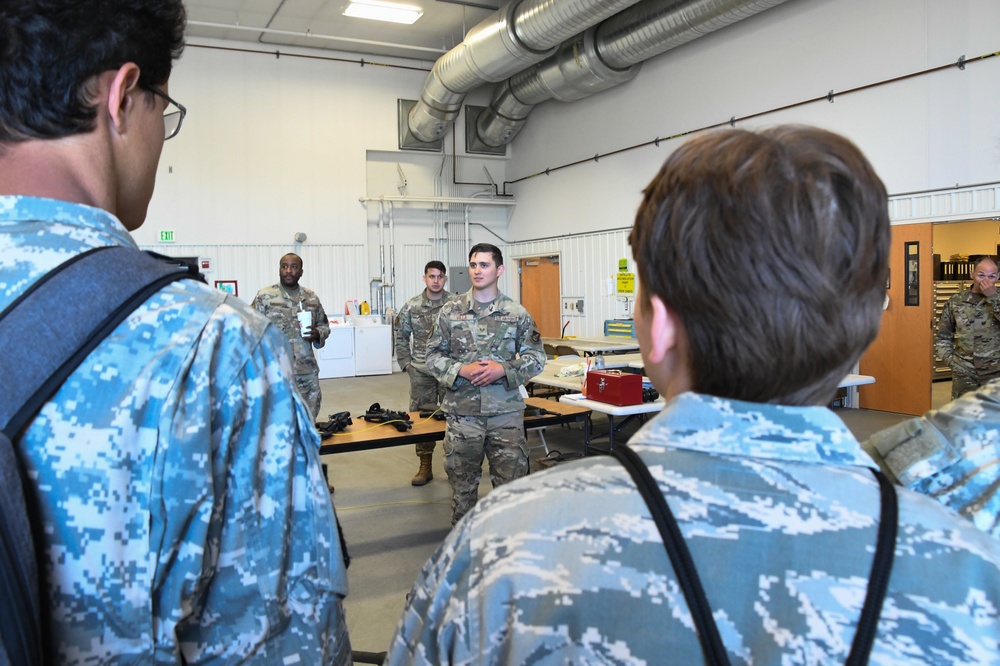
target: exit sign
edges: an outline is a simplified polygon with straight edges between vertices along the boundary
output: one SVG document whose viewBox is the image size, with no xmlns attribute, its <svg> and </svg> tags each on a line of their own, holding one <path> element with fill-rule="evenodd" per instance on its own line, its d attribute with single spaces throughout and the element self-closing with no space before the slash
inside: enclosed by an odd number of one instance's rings
<svg viewBox="0 0 1000 666">
<path fill-rule="evenodd" d="M 162 243 L 169 243 L 174 242 L 174 230 L 161 230 L 159 233 L 159 241 Z"/>
</svg>

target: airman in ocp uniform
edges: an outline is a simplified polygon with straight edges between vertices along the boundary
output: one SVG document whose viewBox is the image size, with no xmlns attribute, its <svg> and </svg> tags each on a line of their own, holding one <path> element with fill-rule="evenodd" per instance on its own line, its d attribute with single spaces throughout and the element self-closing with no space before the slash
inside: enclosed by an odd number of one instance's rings
<svg viewBox="0 0 1000 666">
<path fill-rule="evenodd" d="M 952 399 L 956 398 L 989 382 L 1000 377 L 1000 294 L 996 286 L 1000 274 L 996 257 L 984 256 L 975 261 L 970 271 L 971 287 L 950 298 L 943 308 L 936 333 L 935 352 L 952 370 Z"/>
<path fill-rule="evenodd" d="M 395 319 L 395 348 L 396 358 L 401 370 L 408 373 L 410 384 L 410 412 L 430 408 L 438 409 L 443 389 L 435 378 L 426 368 L 426 346 L 441 308 L 452 296 L 444 287 L 447 279 L 445 265 L 440 261 L 434 260 L 426 264 L 424 274 L 425 289 L 404 304 Z M 432 458 L 436 442 L 423 442 L 415 445 L 420 464 L 418 471 L 411 481 L 412 485 L 423 486 L 433 479 Z"/>
<path fill-rule="evenodd" d="M 528 474 L 528 459 L 523 424 L 524 402 L 517 388 L 543 370 L 545 355 L 540 335 L 530 314 L 519 304 L 499 292 L 497 281 L 504 270 L 502 254 L 496 246 L 483 243 L 473 247 L 469 254 L 472 288 L 443 306 L 427 347 L 427 367 L 444 387 L 442 410 L 448 415 L 444 445 L 446 470 L 452 486 L 452 525 L 477 503 L 484 456 L 489 460 L 491 483 L 496 487 Z"/>
<path fill-rule="evenodd" d="M 259 290 L 251 305 L 265 316 L 283 332 L 290 344 L 294 360 L 294 376 L 296 387 L 310 409 L 314 420 L 320 418 L 319 412 L 322 398 L 319 382 L 319 367 L 312 348 L 322 348 L 330 334 L 329 320 L 317 295 L 312 291 L 298 284 L 303 272 L 303 261 L 297 254 L 289 253 L 281 258 L 279 266 L 279 283 Z M 311 323 L 308 327 L 300 323 L 299 314 L 303 312 L 311 313 Z"/>
</svg>

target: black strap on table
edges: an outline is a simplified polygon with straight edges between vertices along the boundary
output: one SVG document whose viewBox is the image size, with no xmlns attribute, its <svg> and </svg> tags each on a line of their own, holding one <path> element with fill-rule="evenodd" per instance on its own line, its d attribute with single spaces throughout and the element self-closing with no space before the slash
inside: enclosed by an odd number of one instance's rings
<svg viewBox="0 0 1000 666">
<path fill-rule="evenodd" d="M 640 457 L 628 445 L 620 444 L 611 453 L 626 469 L 638 488 L 657 527 L 692 616 L 706 662 L 711 665 L 726 665 L 730 663 L 697 571 L 678 524 L 657 483 Z M 881 500 L 881 512 L 877 543 L 867 592 L 858 626 L 846 664 L 850 666 L 863 666 L 867 663 L 877 630 L 878 621 L 890 578 L 898 526 L 898 505 L 894 487 L 880 471 L 872 470 L 879 484 Z"/>
</svg>

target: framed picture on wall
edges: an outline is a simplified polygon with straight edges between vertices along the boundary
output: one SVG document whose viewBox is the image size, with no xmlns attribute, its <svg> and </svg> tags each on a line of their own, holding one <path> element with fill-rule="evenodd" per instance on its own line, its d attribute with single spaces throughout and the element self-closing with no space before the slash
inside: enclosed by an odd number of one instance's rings
<svg viewBox="0 0 1000 666">
<path fill-rule="evenodd" d="M 234 296 L 238 296 L 238 284 L 236 280 L 216 280 L 214 283 L 215 287 Z"/>
</svg>

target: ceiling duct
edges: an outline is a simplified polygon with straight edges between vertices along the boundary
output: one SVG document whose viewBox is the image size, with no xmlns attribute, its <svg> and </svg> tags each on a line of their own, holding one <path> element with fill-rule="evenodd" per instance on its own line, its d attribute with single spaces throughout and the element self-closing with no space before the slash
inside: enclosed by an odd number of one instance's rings
<svg viewBox="0 0 1000 666">
<path fill-rule="evenodd" d="M 532 108 L 545 100 L 574 101 L 628 81 L 636 75 L 642 62 L 654 56 L 783 3 L 788 0 L 645 0 L 591 28 L 562 45 L 551 57 L 513 76 L 499 85 L 488 108 L 482 111 L 476 121 L 476 137 L 470 138 L 474 142 L 495 147 L 508 144 L 523 127 Z"/>
<path fill-rule="evenodd" d="M 548 57 L 561 42 L 634 4 L 638 0 L 522 0 L 505 6 L 471 29 L 462 43 L 438 59 L 426 80 L 420 98 L 408 112 L 406 126 L 411 137 L 400 136 L 400 146 L 414 139 L 427 143 L 439 140 L 457 118 L 466 94 L 484 83 L 500 81 Z"/>
</svg>

